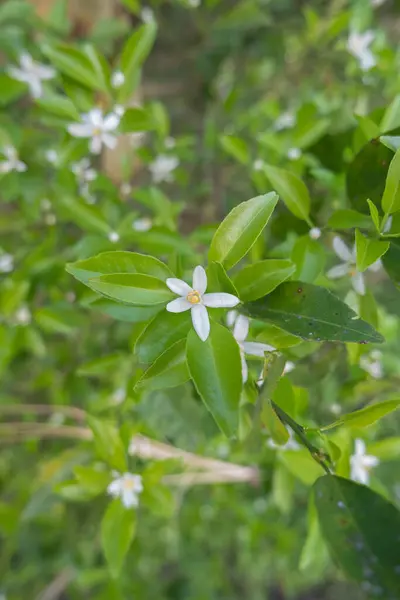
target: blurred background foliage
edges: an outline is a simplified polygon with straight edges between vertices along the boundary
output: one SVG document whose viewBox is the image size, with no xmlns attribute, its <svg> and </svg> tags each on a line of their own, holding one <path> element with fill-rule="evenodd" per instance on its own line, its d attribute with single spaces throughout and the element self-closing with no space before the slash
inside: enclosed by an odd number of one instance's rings
<svg viewBox="0 0 400 600">
<path fill-rule="evenodd" d="M 174 389 L 137 391 L 134 385 L 144 370 L 132 351 L 144 322 L 99 299 L 65 272 L 65 264 L 106 250 L 129 249 L 152 253 L 167 261 L 179 274 L 202 258 L 220 219 L 237 203 L 272 188 L 263 167 L 266 162 L 301 175 L 311 193 L 313 224 L 323 231 L 319 241 L 309 239 L 309 224 L 296 218 L 281 204 L 265 238 L 252 249 L 253 257 L 291 257 L 298 269 L 298 279 L 333 286 L 322 272 L 334 262 L 330 248 L 334 231 L 352 243 L 351 227 L 369 227 L 368 209 L 360 188 L 375 202 L 382 192 L 387 169 L 377 173 L 375 157 L 363 156 L 361 168 L 355 162 L 360 152 L 378 152 L 371 140 L 400 126 L 399 34 L 400 1 L 344 0 L 159 0 L 142 7 L 137 0 L 33 1 L 7 0 L 0 5 L 0 144 L 3 149 L 12 143 L 28 170 L 1 174 L 0 197 L 0 590 L 8 600 L 153 599 L 199 600 L 249 598 L 256 600 L 370 598 L 361 585 L 346 583 L 329 556 L 308 497 L 311 484 L 322 473 L 304 450 L 275 450 L 262 438 L 246 436 L 230 444 L 217 430 L 189 383 Z M 375 359 L 364 346 L 305 343 L 283 345 L 286 358 L 296 365 L 276 389 L 304 425 L 322 426 L 374 399 L 385 399 L 399 390 L 399 291 L 383 272 L 369 275 L 370 288 L 364 297 L 349 291 L 348 281 L 340 280 L 336 290 L 387 338 Z M 65 411 L 70 406 L 98 417 L 117 421 L 125 444 L 138 432 L 194 453 L 260 467 L 260 482 L 164 487 L 160 478 L 177 470 L 175 461 L 149 462 L 130 455 L 129 470 L 144 472 L 153 483 L 138 511 L 136 536 L 119 579 L 111 578 L 101 551 L 100 522 L 109 499 L 76 468 L 98 464 L 99 455 L 84 435 L 84 413 Z M 9 76 L 8 68 L 25 49 L 41 62 L 52 62 L 60 43 L 104 53 L 112 71 L 119 68 L 118 56 L 132 30 L 150 19 L 158 24 L 155 44 L 124 104 L 140 110 L 131 114 L 141 125 L 127 125 L 115 151 L 106 150 L 90 162 L 97 176 L 87 176 L 87 165 L 75 166 L 87 157 L 87 142 L 67 136 L 66 126 L 76 115 L 98 104 L 108 111 L 119 102 L 118 93 L 78 84 L 60 68 L 55 88 L 33 103 L 24 85 Z M 399 417 L 393 416 L 362 432 L 371 453 L 382 461 L 372 474 L 371 486 L 398 505 Z M 372 46 L 376 66 L 366 71 L 348 47 L 350 33 L 374 31 Z M 342 451 L 341 474 L 348 475 L 354 432 L 342 428 L 331 437 Z M 173 169 L 163 174 L 153 164 L 160 156 L 172 158 Z M 387 162 L 393 153 L 378 142 L 383 158 Z M 65 426 L 80 429 L 65 440 Z M 272 329 L 268 342 L 276 343 Z"/>
</svg>

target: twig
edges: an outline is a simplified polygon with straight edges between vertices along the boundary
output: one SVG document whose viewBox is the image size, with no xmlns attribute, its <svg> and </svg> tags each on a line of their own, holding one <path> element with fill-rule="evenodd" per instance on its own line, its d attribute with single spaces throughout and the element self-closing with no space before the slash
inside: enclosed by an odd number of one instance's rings
<svg viewBox="0 0 400 600">
<path fill-rule="evenodd" d="M 60 405 L 47 405 L 37 404 L 33 405 L 29 404 L 1 405 L 0 403 L 0 414 L 10 415 L 17 414 L 25 414 L 27 413 L 45 415 L 51 415 L 55 413 L 60 413 L 66 416 L 81 422 L 85 422 L 86 416 L 85 410 L 75 407 Z"/>
<path fill-rule="evenodd" d="M 68 586 L 74 577 L 74 573 L 72 568 L 67 568 L 61 572 L 55 578 L 45 589 L 36 596 L 36 600 L 57 600 Z"/>
</svg>

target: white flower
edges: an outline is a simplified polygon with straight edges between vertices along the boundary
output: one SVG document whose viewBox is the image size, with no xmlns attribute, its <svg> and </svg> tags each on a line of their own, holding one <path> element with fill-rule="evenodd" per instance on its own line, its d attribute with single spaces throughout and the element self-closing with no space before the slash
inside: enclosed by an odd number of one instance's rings
<svg viewBox="0 0 400 600">
<path fill-rule="evenodd" d="M 171 149 L 175 147 L 176 143 L 175 139 L 173 137 L 169 136 L 167 137 L 166 137 L 164 142 L 165 146 L 167 149 Z"/>
<path fill-rule="evenodd" d="M 56 224 L 57 220 L 55 215 L 53 214 L 46 214 L 44 218 L 45 223 L 50 226 L 54 226 Z"/>
<path fill-rule="evenodd" d="M 71 165 L 71 170 L 76 176 L 80 184 L 88 183 L 96 179 L 97 175 L 96 170 L 90 167 L 90 160 L 87 158 L 83 158 L 82 160 Z"/>
<path fill-rule="evenodd" d="M 24 306 L 20 308 L 19 308 L 15 314 L 15 320 L 17 324 L 22 325 L 26 325 L 30 323 L 31 319 L 31 314 L 28 308 Z"/>
<path fill-rule="evenodd" d="M 19 160 L 18 154 L 15 148 L 11 146 L 7 146 L 0 151 L 3 153 L 7 160 L 0 162 L 0 174 L 6 174 L 12 171 L 23 172 L 27 170 L 27 165 L 23 162 Z"/>
<path fill-rule="evenodd" d="M 336 254 L 344 263 L 332 267 L 326 274 L 329 279 L 334 279 L 350 275 L 353 288 L 359 295 L 365 295 L 366 289 L 364 275 L 356 269 L 356 251 L 354 246 L 352 250 L 346 245 L 340 237 L 335 236 L 333 240 L 333 248 Z M 367 268 L 375 273 L 381 266 L 381 261 L 378 260 Z"/>
<path fill-rule="evenodd" d="M 137 148 L 138 148 L 143 144 L 146 134 L 145 132 L 137 132 L 129 134 L 129 136 L 130 142 L 132 147 L 136 149 Z"/>
<path fill-rule="evenodd" d="M 185 282 L 176 278 L 169 278 L 165 281 L 169 289 L 180 297 L 168 303 L 166 307 L 167 312 L 178 313 L 191 310 L 191 316 L 194 328 L 199 337 L 202 341 L 206 341 L 209 335 L 210 329 L 210 325 L 207 308 L 232 308 L 241 302 L 235 295 L 224 293 L 205 293 L 207 288 L 207 276 L 203 266 L 197 266 L 193 272 L 193 287 L 191 287 Z"/>
<path fill-rule="evenodd" d="M 120 187 L 120 191 L 122 195 L 126 196 L 130 195 L 132 191 L 132 187 L 130 183 L 127 182 L 123 182 Z"/>
<path fill-rule="evenodd" d="M 234 325 L 239 313 L 235 310 L 231 310 L 227 312 L 226 317 L 226 323 L 228 327 L 232 328 Z"/>
<path fill-rule="evenodd" d="M 314 240 L 318 240 L 321 236 L 321 229 L 317 228 L 318 227 L 314 227 L 309 230 L 309 237 Z"/>
<path fill-rule="evenodd" d="M 57 151 L 54 149 L 49 149 L 45 151 L 45 157 L 48 162 L 53 165 L 55 165 L 57 164 L 59 160 L 59 156 Z"/>
<path fill-rule="evenodd" d="M 188 3 L 190 7 L 194 8 L 198 8 L 200 6 L 201 2 L 201 0 L 188 0 Z"/>
<path fill-rule="evenodd" d="M 122 105 L 115 105 L 113 111 L 114 114 L 118 116 L 116 117 L 122 118 L 126 111 L 126 108 Z"/>
<path fill-rule="evenodd" d="M 143 490 L 142 477 L 139 475 L 129 473 L 125 473 L 121 475 L 114 473 L 116 477 L 109 485 L 107 489 L 108 494 L 115 498 L 120 498 L 125 508 L 137 507 L 139 503 L 139 495 Z"/>
<path fill-rule="evenodd" d="M 371 0 L 371 5 L 374 7 L 378 7 L 382 5 L 387 1 L 385 0 Z"/>
<path fill-rule="evenodd" d="M 287 428 L 289 433 L 289 438 L 285 445 L 281 445 L 277 444 L 271 439 L 268 440 L 267 444 L 270 448 L 280 450 L 286 451 L 287 450 L 297 450 L 301 447 L 300 446 L 296 440 L 295 440 L 293 431 Z"/>
<path fill-rule="evenodd" d="M 179 159 L 175 156 L 163 155 L 159 155 L 149 166 L 153 181 L 157 183 L 164 181 L 169 182 L 173 180 L 173 171 L 178 167 L 179 163 Z"/>
<path fill-rule="evenodd" d="M 247 342 L 245 341 L 248 335 L 249 329 L 249 319 L 243 315 L 239 315 L 236 320 L 233 331 L 233 335 L 239 346 L 242 365 L 242 377 L 244 384 L 248 378 L 248 369 L 245 357 L 246 354 L 259 357 L 264 358 L 266 352 L 270 352 L 275 350 L 274 347 L 266 344 L 255 342 Z"/>
<path fill-rule="evenodd" d="M 256 159 L 253 163 L 253 169 L 256 171 L 260 171 L 264 169 L 265 163 L 262 159 Z"/>
<path fill-rule="evenodd" d="M 113 88 L 118 88 L 122 86 L 125 82 L 125 76 L 122 71 L 118 70 L 112 73 L 111 80 L 111 84 Z"/>
<path fill-rule="evenodd" d="M 152 223 L 151 219 L 147 217 L 142 217 L 144 218 L 137 219 L 133 221 L 132 225 L 132 229 L 138 232 L 145 232 L 149 231 L 152 227 Z"/>
<path fill-rule="evenodd" d="M 375 37 L 375 33 L 369 29 L 363 33 L 351 32 L 348 39 L 347 46 L 348 50 L 354 57 L 358 59 L 361 70 L 367 71 L 376 65 L 376 60 L 374 55 L 369 48 Z"/>
<path fill-rule="evenodd" d="M 40 206 L 42 211 L 46 212 L 52 209 L 52 205 L 51 201 L 47 198 L 43 198 L 40 202 Z"/>
<path fill-rule="evenodd" d="M 274 124 L 274 128 L 276 131 L 280 131 L 285 129 L 292 128 L 296 123 L 296 116 L 289 112 L 284 112 L 277 118 Z"/>
<path fill-rule="evenodd" d="M 20 67 L 8 67 L 8 74 L 14 79 L 26 83 L 28 86 L 31 94 L 33 98 L 40 98 L 43 92 L 42 81 L 53 79 L 56 73 L 53 68 L 39 63 L 33 60 L 30 54 L 24 52 L 20 57 Z"/>
<path fill-rule="evenodd" d="M 115 231 L 111 231 L 108 235 L 108 239 L 113 243 L 117 243 L 120 239 L 120 235 L 116 232 Z"/>
<path fill-rule="evenodd" d="M 369 354 L 361 355 L 359 363 L 361 368 L 374 378 L 377 379 L 381 379 L 383 376 L 382 353 L 378 350 L 372 350 Z"/>
<path fill-rule="evenodd" d="M 390 232 L 393 222 L 393 215 L 390 215 L 387 220 L 382 232 L 383 233 L 385 234 Z"/>
<path fill-rule="evenodd" d="M 287 153 L 287 157 L 291 160 L 297 160 L 302 156 L 302 152 L 299 148 L 293 147 L 294 148 L 290 148 Z"/>
<path fill-rule="evenodd" d="M 110 149 L 114 149 L 117 144 L 117 138 L 114 133 L 120 123 L 120 118 L 114 113 L 104 116 L 101 108 L 94 108 L 89 112 L 81 116 L 83 122 L 70 124 L 67 128 L 71 136 L 82 138 L 90 138 L 90 151 L 95 154 L 100 154 L 103 144 Z"/>
<path fill-rule="evenodd" d="M 14 270 L 14 259 L 12 255 L 7 253 L 2 253 L 4 254 L 0 254 L 0 273 L 8 273 Z"/>
<path fill-rule="evenodd" d="M 111 397 L 111 400 L 112 404 L 116 405 L 120 405 L 126 398 L 126 389 L 121 387 L 122 388 L 117 388 L 113 393 Z"/>
<path fill-rule="evenodd" d="M 149 7 L 144 7 L 141 11 L 140 17 L 141 16 L 143 22 L 148 24 L 154 22 L 155 20 L 154 11 Z"/>
<path fill-rule="evenodd" d="M 351 479 L 362 484 L 367 485 L 369 482 L 370 477 L 369 473 L 370 469 L 377 466 L 380 462 L 378 458 L 374 456 L 366 454 L 366 446 L 364 441 L 360 439 L 355 439 L 355 453 L 350 457 Z"/>
<path fill-rule="evenodd" d="M 287 361 L 286 363 L 283 371 L 283 375 L 287 374 L 291 372 L 295 369 L 295 363 L 291 361 Z"/>
</svg>

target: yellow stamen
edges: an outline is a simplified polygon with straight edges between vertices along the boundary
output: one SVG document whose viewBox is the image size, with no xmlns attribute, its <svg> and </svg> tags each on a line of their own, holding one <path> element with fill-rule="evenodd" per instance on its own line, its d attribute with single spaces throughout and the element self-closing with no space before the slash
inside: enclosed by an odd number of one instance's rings
<svg viewBox="0 0 400 600">
<path fill-rule="evenodd" d="M 357 274 L 357 272 L 355 268 L 350 268 L 349 271 L 349 275 L 353 277 Z"/>
<path fill-rule="evenodd" d="M 199 292 L 195 290 L 192 291 L 187 294 L 187 300 L 192 304 L 197 304 L 201 302 L 201 296 Z"/>
</svg>

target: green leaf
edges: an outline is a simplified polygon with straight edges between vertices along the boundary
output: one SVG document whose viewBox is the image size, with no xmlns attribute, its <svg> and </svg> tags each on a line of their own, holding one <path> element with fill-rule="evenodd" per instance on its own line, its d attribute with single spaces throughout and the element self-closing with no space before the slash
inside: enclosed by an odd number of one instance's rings
<svg viewBox="0 0 400 600">
<path fill-rule="evenodd" d="M 155 126 L 154 122 L 151 116 L 148 111 L 142 108 L 128 108 L 125 112 L 121 120 L 119 128 L 122 133 L 149 131 L 154 130 Z"/>
<path fill-rule="evenodd" d="M 174 344 L 158 357 L 155 361 L 137 382 L 136 387 L 145 386 L 147 390 L 163 389 L 177 386 L 182 384 L 189 380 L 190 376 L 186 360 L 186 340 L 182 339 Z"/>
<path fill-rule="evenodd" d="M 125 558 L 134 537 L 136 526 L 136 514 L 134 510 L 125 508 L 122 504 L 119 499 L 115 499 L 109 505 L 103 517 L 101 524 L 101 539 L 103 551 L 113 578 L 117 578 L 123 566 Z"/>
<path fill-rule="evenodd" d="M 208 288 L 213 291 L 229 293 L 237 297 L 239 296 L 236 288 L 232 281 L 221 264 L 217 262 L 212 262 L 207 266 Z"/>
<path fill-rule="evenodd" d="M 105 275 L 89 280 L 88 284 L 92 289 L 109 298 L 129 304 L 142 306 L 163 304 L 173 299 L 174 296 L 167 287 L 164 281 L 149 275 L 125 273 L 118 274 L 113 274 Z"/>
<path fill-rule="evenodd" d="M 104 492 L 110 481 L 110 477 L 109 472 L 92 467 L 86 466 L 78 465 L 74 467 L 74 473 L 80 485 L 84 490 L 89 492 L 94 495 Z"/>
<path fill-rule="evenodd" d="M 278 349 L 282 349 L 292 347 L 303 342 L 299 337 L 293 335 L 276 326 L 271 323 L 264 322 L 262 331 L 256 338 L 257 341 L 266 343 L 271 345 Z"/>
<path fill-rule="evenodd" d="M 391 214 L 399 210 L 400 210 L 400 150 L 398 150 L 391 161 L 387 174 L 386 179 L 385 187 L 382 199 L 382 209 L 387 214 Z"/>
<path fill-rule="evenodd" d="M 368 228 L 370 224 L 369 218 L 365 215 L 351 209 L 342 209 L 334 212 L 331 216 L 328 221 L 327 226 L 332 229 L 348 229 L 356 227 L 364 228 Z M 368 202 L 372 202 L 369 199 Z"/>
<path fill-rule="evenodd" d="M 307 187 L 301 179 L 289 171 L 268 165 L 265 165 L 265 172 L 272 185 L 284 202 L 289 210 L 297 217 L 306 221 L 311 226 L 309 218 L 310 206 L 311 201 Z"/>
<path fill-rule="evenodd" d="M 270 259 L 258 262 L 243 268 L 234 278 L 234 284 L 238 291 L 241 301 L 248 301 L 255 300 L 270 293 L 279 285 L 293 274 L 295 270 L 295 266 L 290 260 L 280 259 Z"/>
<path fill-rule="evenodd" d="M 269 194 L 258 196 L 246 202 L 240 204 L 231 211 L 220 225 L 213 238 L 209 252 L 209 261 L 221 262 L 226 269 L 230 269 L 248 252 L 262 232 L 267 224 L 278 201 L 278 195 L 274 192 L 270 192 Z"/>
<path fill-rule="evenodd" d="M 307 235 L 299 238 L 294 245 L 291 256 L 291 260 L 295 265 L 295 271 L 292 278 L 309 283 L 313 283 L 318 276 L 322 271 L 324 267 L 326 258 L 325 252 L 323 246 L 317 241 L 312 239 Z"/>
<path fill-rule="evenodd" d="M 400 127 L 400 95 L 397 95 L 389 105 L 386 109 L 381 121 L 379 128 L 381 133 L 389 132 L 399 127 Z"/>
<path fill-rule="evenodd" d="M 134 323 L 147 321 L 152 318 L 158 313 L 160 309 L 159 305 L 151 306 L 138 306 L 126 305 L 104 298 L 97 298 L 89 304 L 90 308 L 109 316 L 116 320 Z"/>
<path fill-rule="evenodd" d="M 109 83 L 110 79 L 110 68 L 108 63 L 104 56 L 98 52 L 98 50 L 91 44 L 86 43 L 83 48 L 85 56 L 87 56 L 92 66 L 94 72 L 99 82 L 99 86 L 104 90 L 110 91 L 110 87 Z"/>
<path fill-rule="evenodd" d="M 396 286 L 400 289 L 400 243 L 397 239 L 396 241 L 391 241 L 389 249 L 383 257 L 382 260 L 384 267 L 390 277 Z"/>
<path fill-rule="evenodd" d="M 378 233 L 380 233 L 380 218 L 378 210 L 376 206 L 368 199 L 367 200 L 368 205 L 370 212 L 371 218 L 373 222 L 375 228 Z"/>
<path fill-rule="evenodd" d="M 326 476 L 319 479 L 314 486 L 316 505 L 322 533 L 332 556 L 347 576 L 362 583 L 362 587 L 373 598 L 384 598 L 388 600 L 394 600 L 399 597 L 400 591 L 398 544 L 398 537 L 400 529 L 400 513 L 391 503 L 367 487 L 337 476 Z"/>
<path fill-rule="evenodd" d="M 389 400 L 374 404 L 373 404 L 364 408 L 342 416 L 335 422 L 327 426 L 321 428 L 321 431 L 326 431 L 340 426 L 344 426 L 350 428 L 362 428 L 367 427 L 381 419 L 381 418 L 394 411 L 400 406 L 400 400 Z"/>
<path fill-rule="evenodd" d="M 239 162 L 243 164 L 248 164 L 250 159 L 250 155 L 248 147 L 245 141 L 239 137 L 228 135 L 221 135 L 219 139 L 222 147 L 227 153 L 235 158 Z"/>
<path fill-rule="evenodd" d="M 55 94 L 47 94 L 36 100 L 37 104 L 48 112 L 56 115 L 63 118 L 75 121 L 75 120 L 79 120 L 80 116 L 78 111 L 74 105 L 71 100 L 66 97 L 59 94 Z"/>
<path fill-rule="evenodd" d="M 11 103 L 16 101 L 20 97 L 25 94 L 27 90 L 27 86 L 23 83 L 13 79 L 5 73 L 0 73 L 0 106 L 6 106 Z"/>
<path fill-rule="evenodd" d="M 390 246 L 390 242 L 380 241 L 366 238 L 357 228 L 355 233 L 356 249 L 356 256 L 357 270 L 363 272 L 371 265 L 377 261 L 382 256 L 386 253 Z"/>
<path fill-rule="evenodd" d="M 85 231 L 90 231 L 104 235 L 108 235 L 110 231 L 110 227 L 108 223 L 97 206 L 90 206 L 75 197 L 66 194 L 66 195 L 59 199 L 60 206 L 64 212 L 67 219 L 80 227 Z"/>
<path fill-rule="evenodd" d="M 261 414 L 261 419 L 263 424 L 266 428 L 270 436 L 275 443 L 279 445 L 284 445 L 288 442 L 289 438 L 289 433 L 285 426 L 279 418 L 276 413 L 271 403 L 271 400 L 267 399 L 263 403 Z"/>
<path fill-rule="evenodd" d="M 151 363 L 176 342 L 185 338 L 192 325 L 189 311 L 177 314 L 171 313 L 165 310 L 159 313 L 149 324 L 137 340 L 135 350 L 141 363 Z"/>
<path fill-rule="evenodd" d="M 118 102 L 123 103 L 129 99 L 138 82 L 137 73 L 150 52 L 156 38 L 157 28 L 156 22 L 152 21 L 141 26 L 134 32 L 127 41 L 122 51 L 120 61 L 120 67 L 125 77 L 125 82 L 118 91 Z"/>
<path fill-rule="evenodd" d="M 400 453 L 400 437 L 391 437 L 379 440 L 368 445 L 368 453 L 373 456 L 375 456 L 381 460 L 387 461 L 388 460 L 398 460 Z"/>
<path fill-rule="evenodd" d="M 270 321 L 288 332 L 307 340 L 328 341 L 359 342 L 363 343 L 368 342 L 381 343 L 384 338 L 367 323 L 358 318 L 355 312 L 325 288 L 302 282 L 287 282 L 278 287 L 272 294 L 254 302 L 243 304 L 243 311 L 252 318 Z"/>
<path fill-rule="evenodd" d="M 150 275 L 165 281 L 168 277 L 173 277 L 172 273 L 166 265 L 154 257 L 137 253 L 125 251 L 112 251 L 105 252 L 93 257 L 67 264 L 65 269 L 80 281 L 87 284 L 89 280 L 101 275 L 121 273 L 136 273 Z"/>
<path fill-rule="evenodd" d="M 127 467 L 125 451 L 124 446 L 118 431 L 112 423 L 89 416 L 87 418 L 88 424 L 93 433 L 96 449 L 99 456 L 113 468 L 121 472 L 125 471 Z"/>
<path fill-rule="evenodd" d="M 279 460 L 288 469 L 290 473 L 304 484 L 308 486 L 312 485 L 318 477 L 320 477 L 324 472 L 322 468 L 311 456 L 308 450 L 302 448 L 297 450 L 287 450 L 279 454 Z"/>
<path fill-rule="evenodd" d="M 91 89 L 104 90 L 104 83 L 102 79 L 95 71 L 91 61 L 85 53 L 71 46 L 64 45 L 52 46 L 45 44 L 42 49 L 44 54 L 53 64 L 56 68 L 76 81 L 85 86 Z"/>
<path fill-rule="evenodd" d="M 212 321 L 210 335 L 206 341 L 202 342 L 194 330 L 190 331 L 187 342 L 187 358 L 190 375 L 198 392 L 207 408 L 211 413 L 222 432 L 229 437 L 236 433 L 238 424 L 239 405 L 242 387 L 241 363 L 239 347 L 232 334 L 228 329 Z"/>
</svg>

